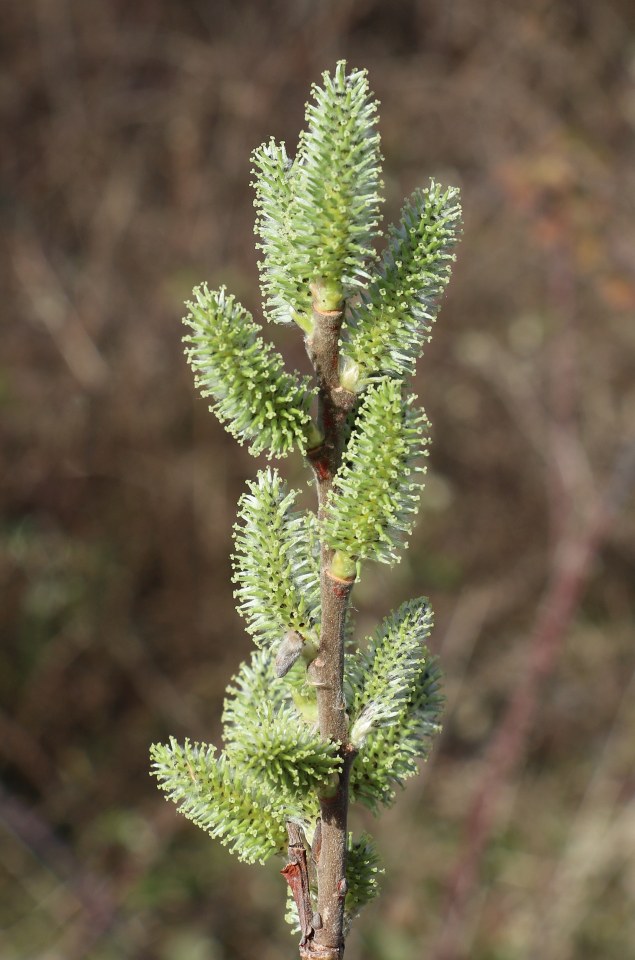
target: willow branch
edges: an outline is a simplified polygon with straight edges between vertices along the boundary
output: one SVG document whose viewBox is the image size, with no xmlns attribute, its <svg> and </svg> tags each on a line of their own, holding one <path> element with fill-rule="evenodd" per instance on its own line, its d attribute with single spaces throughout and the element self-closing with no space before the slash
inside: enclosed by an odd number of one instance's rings
<svg viewBox="0 0 635 960">
<path fill-rule="evenodd" d="M 329 572 L 334 551 L 323 544 L 321 556 L 321 587 L 322 609 L 320 645 L 317 656 L 310 666 L 311 681 L 316 686 L 319 729 L 323 738 L 340 744 L 343 761 L 343 768 L 336 785 L 320 798 L 321 822 L 321 848 L 317 867 L 318 889 L 318 910 L 322 925 L 300 950 L 303 956 L 328 960 L 339 960 L 344 948 L 343 928 L 346 868 L 348 785 L 350 767 L 354 753 L 348 741 L 348 720 L 343 688 L 344 640 L 348 604 L 354 581 L 335 578 Z M 308 458 L 314 470 L 317 485 L 319 513 L 323 514 L 334 476 L 341 462 L 347 420 L 356 400 L 355 395 L 341 387 L 339 380 L 339 336 L 344 310 L 321 312 L 313 306 L 314 327 L 306 345 L 318 382 L 318 419 L 324 439 L 320 447 L 309 452 Z"/>
</svg>

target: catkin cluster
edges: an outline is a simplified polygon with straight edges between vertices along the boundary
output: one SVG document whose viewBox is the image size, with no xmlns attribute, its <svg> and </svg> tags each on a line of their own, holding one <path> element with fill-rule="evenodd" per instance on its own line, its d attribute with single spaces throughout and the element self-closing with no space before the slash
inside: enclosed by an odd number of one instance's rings
<svg viewBox="0 0 635 960">
<path fill-rule="evenodd" d="M 428 340 L 451 269 L 460 229 L 459 191 L 433 183 L 410 196 L 380 253 L 381 160 L 377 107 L 364 70 L 347 70 L 344 61 L 313 90 L 295 157 L 272 140 L 253 153 L 256 220 L 264 313 L 271 322 L 296 324 L 310 341 L 319 315 L 341 316 L 338 383 L 352 399 L 339 466 L 320 514 L 297 509 L 298 492 L 288 490 L 276 469 L 261 470 L 239 501 L 233 569 L 237 609 L 258 648 L 229 684 L 224 710 L 223 751 L 206 744 L 170 741 L 152 746 L 153 774 L 180 811 L 248 862 L 261 861 L 285 851 L 287 823 L 299 824 L 310 846 L 320 812 L 319 799 L 335 789 L 342 772 L 344 746 L 350 761 L 350 798 L 377 812 L 394 801 L 395 789 L 416 772 L 438 728 L 442 702 L 439 667 L 426 646 L 433 618 L 427 599 L 411 600 L 387 615 L 372 636 L 353 643 L 354 627 L 349 618 L 341 641 L 347 645 L 342 681 L 348 720 L 348 743 L 342 744 L 321 736 L 311 666 L 320 649 L 322 618 L 320 584 L 330 575 L 350 584 L 368 562 L 395 563 L 405 548 L 421 500 L 430 424 L 409 386 L 416 362 Z M 223 288 L 215 292 L 202 284 L 187 305 L 185 348 L 198 388 L 224 426 L 255 455 L 284 458 L 293 448 L 310 458 L 324 441 L 325 426 L 316 415 L 316 384 L 286 369 L 283 358 L 264 338 L 250 314 Z M 370 835 L 347 838 L 345 930 L 361 907 L 377 894 L 380 866 Z M 292 899 L 290 921 L 299 919 Z"/>
</svg>

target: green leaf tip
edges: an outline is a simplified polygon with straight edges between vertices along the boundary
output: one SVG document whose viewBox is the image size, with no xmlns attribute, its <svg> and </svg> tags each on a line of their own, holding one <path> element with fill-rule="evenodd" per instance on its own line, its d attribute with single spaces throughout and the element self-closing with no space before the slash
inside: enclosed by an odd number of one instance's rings
<svg viewBox="0 0 635 960">
<path fill-rule="evenodd" d="M 296 632 L 310 645 L 317 641 L 320 608 L 318 543 L 316 517 L 311 512 L 293 512 L 297 491 L 289 492 L 277 471 L 270 468 L 258 473 L 256 480 L 248 483 L 248 491 L 239 499 L 238 522 L 234 528 L 236 552 L 233 559 L 235 591 L 239 613 L 247 620 L 247 628 L 258 646 L 278 645 L 289 630 Z"/>
<path fill-rule="evenodd" d="M 460 191 L 455 187 L 443 188 L 432 180 L 429 188 L 416 190 L 402 208 L 400 223 L 389 230 L 389 240 L 377 273 L 367 290 L 362 291 L 360 303 L 352 307 L 348 320 L 349 335 L 342 348 L 342 381 L 348 389 L 361 389 L 369 383 L 388 375 L 399 377 L 411 375 L 425 343 L 430 340 L 431 326 L 437 316 L 441 296 L 449 280 L 455 256 L 453 251 L 461 232 Z"/>
<path fill-rule="evenodd" d="M 211 292 L 205 284 L 193 290 L 193 301 L 186 303 L 189 311 L 184 321 L 192 332 L 184 338 L 187 359 L 195 374 L 195 382 L 202 396 L 214 398 L 210 408 L 240 442 L 250 441 L 249 450 L 254 456 L 264 452 L 269 456 L 285 456 L 296 446 L 303 452 L 315 442 L 315 432 L 309 411 L 313 395 L 308 379 L 286 373 L 281 356 L 258 336 L 259 330 L 247 310 L 222 288 Z"/>
<path fill-rule="evenodd" d="M 377 106 L 369 90 L 366 71 L 354 69 L 347 73 L 345 61 L 338 62 L 334 74 L 323 73 L 323 86 L 312 85 L 313 100 L 306 107 L 307 129 L 301 134 L 296 159 L 292 162 L 283 145 L 270 140 L 253 153 L 257 236 L 263 256 L 260 267 L 262 289 L 269 319 L 275 322 L 295 321 L 309 334 L 312 326 L 311 306 L 314 295 L 320 311 L 337 310 L 344 299 L 368 285 L 370 264 L 376 260 L 374 242 L 379 233 L 381 192 L 381 158 L 377 128 Z"/>
<path fill-rule="evenodd" d="M 274 791 L 234 767 L 223 754 L 217 758 L 214 746 L 186 741 L 181 747 L 173 737 L 168 744 L 154 744 L 151 748 L 152 772 L 169 799 L 176 803 L 180 812 L 225 845 L 242 860 L 249 863 L 264 862 L 272 855 L 282 851 L 286 842 L 285 818 L 291 814 L 300 815 L 299 811 L 289 811 Z"/>
<path fill-rule="evenodd" d="M 344 462 L 335 477 L 322 526 L 322 534 L 328 546 L 348 558 L 393 563 L 399 559 L 398 550 L 411 530 L 418 507 L 425 469 L 421 461 L 427 454 L 429 424 L 423 409 L 412 408 L 413 396 L 404 401 L 399 381 L 386 380 L 369 388 L 361 402 L 355 426 L 344 456 Z"/>
</svg>

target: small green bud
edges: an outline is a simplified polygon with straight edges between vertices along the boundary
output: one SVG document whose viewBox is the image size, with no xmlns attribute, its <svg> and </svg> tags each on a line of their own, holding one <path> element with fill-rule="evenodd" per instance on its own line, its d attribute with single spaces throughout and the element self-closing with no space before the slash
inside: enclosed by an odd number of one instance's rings
<svg viewBox="0 0 635 960">
<path fill-rule="evenodd" d="M 343 307 L 344 291 L 341 283 L 331 280 L 320 278 L 311 284 L 311 291 L 313 295 L 315 308 L 321 313 L 325 313 L 339 310 Z"/>
<path fill-rule="evenodd" d="M 329 572 L 333 578 L 345 581 L 349 581 L 356 577 L 357 569 L 357 563 L 355 558 L 348 556 L 340 551 L 336 550 L 332 559 Z"/>
<path fill-rule="evenodd" d="M 340 383 L 342 387 L 352 393 L 357 392 L 360 384 L 361 371 L 359 365 L 349 357 L 342 357 L 340 364 Z"/>
<path fill-rule="evenodd" d="M 311 727 L 317 726 L 318 722 L 318 712 L 317 699 L 314 691 L 305 684 L 302 689 L 292 689 L 292 697 L 294 705 L 296 709 L 306 724 Z"/>
</svg>

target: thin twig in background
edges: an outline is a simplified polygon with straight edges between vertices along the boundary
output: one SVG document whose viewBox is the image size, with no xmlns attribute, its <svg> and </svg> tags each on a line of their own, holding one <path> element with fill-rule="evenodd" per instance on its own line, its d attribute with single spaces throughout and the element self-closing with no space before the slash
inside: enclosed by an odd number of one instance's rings
<svg viewBox="0 0 635 960">
<path fill-rule="evenodd" d="M 632 798 L 623 804 L 624 795 L 635 772 L 635 760 L 632 749 L 632 719 L 635 688 L 634 672 L 617 706 L 615 717 L 581 804 L 544 895 L 538 903 L 533 931 L 526 953 L 528 960 L 568 960 L 573 955 L 575 930 L 588 908 L 589 901 L 593 896 L 599 879 L 616 860 L 632 859 L 635 839 L 635 805 Z"/>
<path fill-rule="evenodd" d="M 83 390 L 96 391 L 103 387 L 109 376 L 108 366 L 78 313 L 63 288 L 61 282 L 36 239 L 23 237 L 22 243 L 16 246 L 14 254 L 14 270 L 23 296 L 31 314 L 47 330 L 74 378 Z"/>
<path fill-rule="evenodd" d="M 106 937 L 124 938 L 127 943 L 133 942 L 143 925 L 143 911 L 131 912 L 126 901 L 137 883 L 150 872 L 163 846 L 180 825 L 167 815 L 163 804 L 156 804 L 153 813 L 145 815 L 144 829 L 148 842 L 135 848 L 135 856 L 116 880 L 111 875 L 87 867 L 73 849 L 59 837 L 41 814 L 0 785 L 0 825 L 55 882 L 54 893 L 49 896 L 50 909 L 57 926 L 57 935 L 51 938 L 51 947 L 67 960 L 85 960 Z M 42 885 L 41 879 L 33 886 L 32 897 L 41 897 Z M 15 881 L 26 885 L 28 874 L 22 870 Z M 18 926 L 20 921 L 17 917 L 13 926 Z"/>
<path fill-rule="evenodd" d="M 618 458 L 605 491 L 584 529 L 559 545 L 551 576 L 543 596 L 534 626 L 527 640 L 528 656 L 525 673 L 510 701 L 483 762 L 483 772 L 470 803 L 465 822 L 462 852 L 450 875 L 439 936 L 431 954 L 436 960 L 455 960 L 463 955 L 463 942 L 468 904 L 478 881 L 480 864 L 489 840 L 496 829 L 507 783 L 524 758 L 528 737 L 537 712 L 539 694 L 545 681 L 555 669 L 558 655 L 585 591 L 594 561 L 635 481 L 635 440 L 626 446 Z"/>
</svg>

